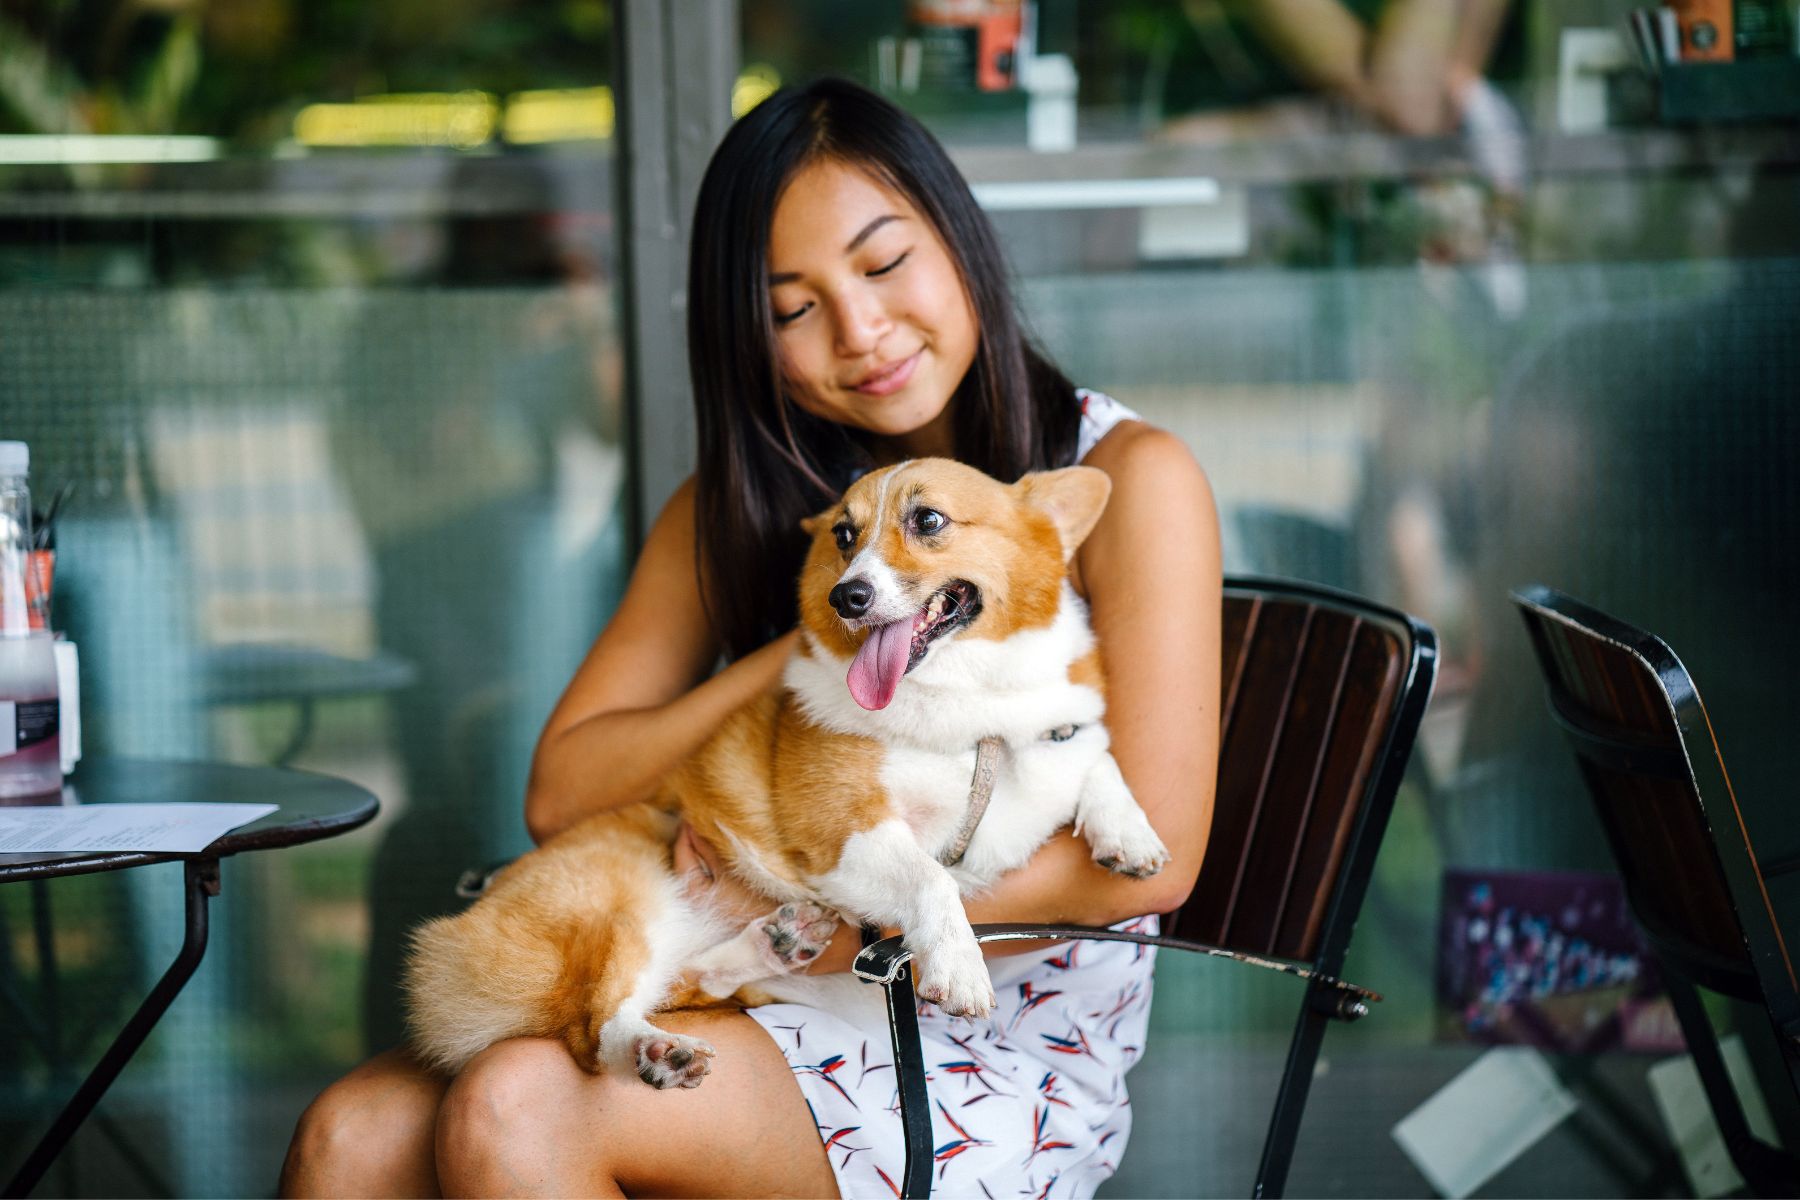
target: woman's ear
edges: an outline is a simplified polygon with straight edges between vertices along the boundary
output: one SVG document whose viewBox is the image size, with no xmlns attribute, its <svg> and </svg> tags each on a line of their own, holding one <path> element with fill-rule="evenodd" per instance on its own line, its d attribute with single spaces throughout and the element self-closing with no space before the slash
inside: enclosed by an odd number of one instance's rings
<svg viewBox="0 0 1800 1200">
<path fill-rule="evenodd" d="M 1097 522 L 1109 498 L 1112 487 L 1110 477 L 1103 471 L 1093 467 L 1075 466 L 1062 469 L 1030 473 L 1021 478 L 1016 485 L 1027 503 L 1047 514 L 1055 525 L 1061 538 L 1065 560 L 1070 559 Z"/>
</svg>

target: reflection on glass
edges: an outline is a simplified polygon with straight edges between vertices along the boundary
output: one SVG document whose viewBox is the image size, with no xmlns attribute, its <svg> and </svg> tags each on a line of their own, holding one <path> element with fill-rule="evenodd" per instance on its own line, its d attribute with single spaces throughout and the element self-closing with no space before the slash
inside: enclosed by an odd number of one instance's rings
<svg viewBox="0 0 1800 1200">
<path fill-rule="evenodd" d="M 1771 856 L 1800 849 L 1785 813 L 1781 681 L 1800 666 L 1800 636 L 1777 609 L 1800 581 L 1788 543 L 1799 504 L 1786 467 L 1800 455 L 1800 273 L 1800 171 L 1785 116 L 1741 104 L 1764 72 L 1797 69 L 1793 50 L 1737 49 L 1710 108 L 1687 108 L 1679 62 L 1646 61 L 1622 15 L 1542 0 L 1042 0 L 1027 7 L 1022 55 L 1066 57 L 1075 79 L 1076 137 L 1054 153 L 1033 152 L 1028 61 L 1006 89 L 908 61 L 926 45 L 914 6 L 744 0 L 744 56 L 798 80 L 835 72 L 870 82 L 921 116 L 950 148 L 1002 233 L 1040 342 L 1072 376 L 1106 390 L 1186 440 L 1210 473 L 1224 513 L 1228 568 L 1331 582 L 1407 608 L 1437 626 L 1445 656 L 1438 694 L 1380 860 L 1348 972 L 1393 996 L 1341 1042 L 1315 1088 L 1291 1187 L 1306 1194 L 1418 1186 L 1387 1130 L 1473 1056 L 1464 1046 L 1433 1046 L 1430 934 L 1446 868 L 1611 869 L 1587 799 L 1544 709 L 1529 650 L 1505 590 L 1533 579 L 1570 591 L 1666 636 L 1701 681 L 1753 835 Z M 1139 1127 L 1112 1194 L 1231 1193 L 1252 1176 L 1256 1135 L 1232 1113 L 1192 1115 L 1192 1079 L 1270 1095 L 1287 1035 L 1261 982 L 1170 961 L 1157 991 L 1159 1047 L 1131 1077 Z M 1636 1185 L 1567 1145 L 1532 1152 L 1506 1178 L 1515 1190 L 1610 1192 Z M 1641 1089 L 1643 1060 L 1607 1066 Z M 1800 894 L 1775 897 L 1795 917 Z"/>
</svg>

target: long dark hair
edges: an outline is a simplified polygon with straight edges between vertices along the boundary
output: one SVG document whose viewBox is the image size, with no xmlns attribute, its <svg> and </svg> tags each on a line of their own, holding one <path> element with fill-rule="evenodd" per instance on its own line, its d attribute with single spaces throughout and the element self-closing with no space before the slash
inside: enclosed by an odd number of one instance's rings
<svg viewBox="0 0 1800 1200">
<path fill-rule="evenodd" d="M 698 429 L 696 549 L 702 595 L 727 654 L 734 659 L 780 635 L 797 623 L 795 581 L 807 546 L 798 522 L 826 507 L 873 462 L 854 430 L 809 415 L 785 396 L 768 293 L 768 238 L 781 191 L 805 166 L 831 159 L 864 169 L 905 197 L 929 220 L 948 248 L 971 299 L 980 334 L 974 360 L 952 400 L 956 456 L 1003 480 L 1073 461 L 1080 415 L 1071 383 L 1024 335 L 1015 312 L 1005 260 L 990 224 L 941 146 L 918 121 L 880 96 L 846 81 L 831 79 L 775 93 L 733 125 L 710 160 L 695 209 L 689 268 L 688 350 Z"/>
</svg>

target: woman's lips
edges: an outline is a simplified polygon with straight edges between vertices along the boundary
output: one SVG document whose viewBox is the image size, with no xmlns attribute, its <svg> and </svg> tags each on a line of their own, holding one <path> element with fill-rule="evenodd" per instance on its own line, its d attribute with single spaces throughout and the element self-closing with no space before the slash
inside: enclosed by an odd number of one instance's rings
<svg viewBox="0 0 1800 1200">
<path fill-rule="evenodd" d="M 922 353 L 921 349 L 893 366 L 874 372 L 853 386 L 853 390 L 865 395 L 884 396 L 900 390 L 908 383 Z"/>
</svg>

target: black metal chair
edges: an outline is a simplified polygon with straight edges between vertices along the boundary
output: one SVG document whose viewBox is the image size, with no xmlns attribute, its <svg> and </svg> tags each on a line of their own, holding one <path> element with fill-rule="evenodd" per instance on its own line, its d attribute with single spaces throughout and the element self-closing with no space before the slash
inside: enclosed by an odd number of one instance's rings
<svg viewBox="0 0 1800 1200">
<path fill-rule="evenodd" d="M 1436 639 L 1431 629 L 1404 614 L 1335 590 L 1282 580 L 1233 579 L 1225 587 L 1219 778 L 1207 857 L 1195 887 L 1184 905 L 1164 917 L 1160 937 L 1068 926 L 976 925 L 980 940 L 1120 940 L 1223 957 L 1284 971 L 1306 981 L 1252 1195 L 1267 1198 L 1282 1194 L 1324 1030 L 1332 1019 L 1354 1021 L 1377 995 L 1337 979 L 1398 787 L 1436 677 Z M 909 956 L 896 936 L 867 947 L 857 959 L 857 974 L 886 988 L 907 1150 L 902 1192 L 909 1197 L 929 1196 L 934 1155 Z"/>
<path fill-rule="evenodd" d="M 1704 707 L 1688 671 L 1664 641 L 1542 585 L 1513 592 L 1546 681 L 1551 715 L 1570 741 L 1618 866 L 1630 904 L 1653 949 L 1713 1113 L 1734 1164 L 1751 1189 L 1761 1195 L 1800 1196 L 1800 1159 L 1753 1136 L 1724 1063 L 1718 1038 L 1696 988 L 1705 988 L 1751 1004 L 1766 1015 L 1788 1084 L 1800 1100 L 1800 992 L 1793 963 L 1769 900 L 1766 881 L 1800 866 L 1762 867 L 1751 843 Z"/>
</svg>

